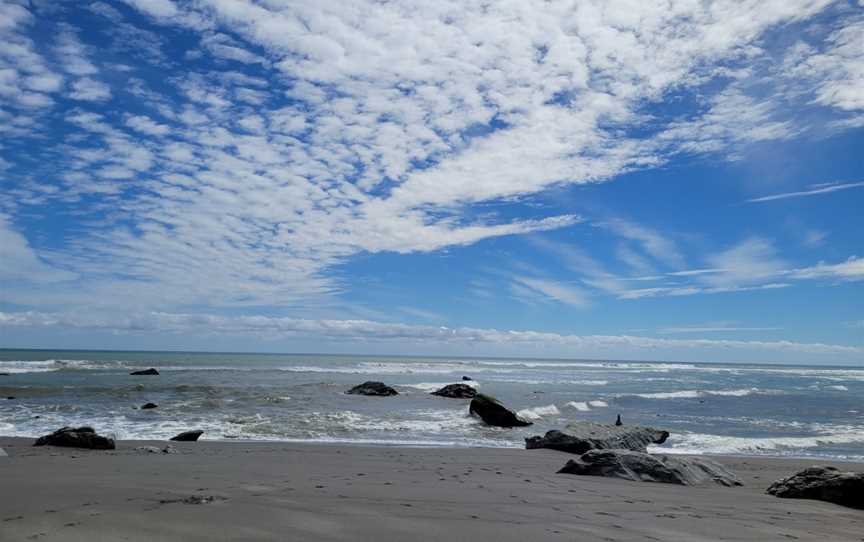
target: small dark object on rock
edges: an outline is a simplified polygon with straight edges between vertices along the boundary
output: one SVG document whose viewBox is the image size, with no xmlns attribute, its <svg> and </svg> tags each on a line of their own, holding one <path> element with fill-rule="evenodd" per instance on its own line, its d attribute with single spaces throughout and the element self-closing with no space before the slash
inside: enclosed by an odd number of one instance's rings
<svg viewBox="0 0 864 542">
<path fill-rule="evenodd" d="M 477 395 L 477 391 L 472 386 L 464 384 L 449 384 L 438 390 L 430 393 L 433 395 L 451 398 L 473 398 Z"/>
<path fill-rule="evenodd" d="M 543 436 L 536 436 L 525 439 L 526 449 L 547 448 L 575 454 L 581 454 L 594 449 L 623 449 L 646 453 L 648 444 L 663 444 L 669 436 L 669 432 L 648 427 L 599 424 L 591 422 L 577 422 L 567 425 L 563 431 L 553 430 L 549 431 Z"/>
<path fill-rule="evenodd" d="M 842 472 L 833 467 L 812 466 L 792 476 L 776 481 L 768 487 L 767 493 L 782 498 L 793 498 L 821 500 L 853 508 L 864 509 L 864 473 L 848 472 Z"/>
<path fill-rule="evenodd" d="M 144 370 L 136 371 L 131 372 L 130 375 L 137 376 L 159 375 L 159 372 L 154 368 Z"/>
<path fill-rule="evenodd" d="M 398 395 L 397 391 L 391 387 L 384 384 L 384 383 L 376 381 L 368 381 L 356 386 L 345 392 L 347 394 L 357 394 L 371 396 L 387 396 Z"/>
<path fill-rule="evenodd" d="M 618 413 L 615 423 L 616 426 L 622 426 L 623 424 L 622 420 L 621 419 L 621 415 L 619 414 Z"/>
<path fill-rule="evenodd" d="M 579 458 L 569 460 L 559 473 L 620 478 L 633 481 L 657 482 L 684 485 L 698 485 L 711 482 L 729 487 L 742 485 L 740 480 L 732 473 L 717 463 L 706 459 L 677 457 L 665 455 L 655 455 L 627 450 L 592 450 L 582 454 Z"/>
<path fill-rule="evenodd" d="M 156 403 L 148 402 L 140 407 L 140 409 L 144 410 L 145 409 L 153 409 L 158 408 L 158 405 L 154 404 Z"/>
<path fill-rule="evenodd" d="M 114 439 L 107 437 L 98 435 L 93 428 L 84 426 L 77 428 L 65 427 L 58 430 L 51 434 L 43 436 L 37 439 L 33 446 L 41 446 L 48 445 L 55 446 L 94 449 L 112 450 L 116 448 Z"/>
<path fill-rule="evenodd" d="M 481 418 L 486 424 L 501 427 L 521 427 L 533 425 L 533 423 L 520 418 L 513 412 L 502 405 L 502 404 L 492 397 L 477 393 L 470 403 L 469 410 L 469 414 L 475 414 Z"/>
<path fill-rule="evenodd" d="M 462 376 L 462 380 L 465 381 L 472 381 L 473 379 L 471 377 L 467 376 Z"/>
<path fill-rule="evenodd" d="M 171 438 L 170 441 L 196 442 L 203 433 L 202 429 L 183 432 Z"/>
</svg>

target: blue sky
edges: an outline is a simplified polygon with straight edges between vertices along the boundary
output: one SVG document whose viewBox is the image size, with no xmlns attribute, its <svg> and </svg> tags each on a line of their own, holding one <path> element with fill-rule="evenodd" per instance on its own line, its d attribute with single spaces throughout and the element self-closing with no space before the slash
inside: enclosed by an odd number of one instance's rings
<svg viewBox="0 0 864 542">
<path fill-rule="evenodd" d="M 0 338 L 2 346 L 289 351 L 863 364 L 864 353 L 864 3 L 849 1 L 611 3 L 504 1 L 481 7 L 461 2 L 221 0 L 10 1 L 0 5 Z"/>
</svg>

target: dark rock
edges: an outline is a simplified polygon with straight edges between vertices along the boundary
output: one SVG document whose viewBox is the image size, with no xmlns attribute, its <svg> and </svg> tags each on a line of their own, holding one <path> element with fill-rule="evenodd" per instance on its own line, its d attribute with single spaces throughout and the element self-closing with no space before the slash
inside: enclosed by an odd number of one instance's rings
<svg viewBox="0 0 864 542">
<path fill-rule="evenodd" d="M 472 381 L 473 379 L 471 377 L 467 376 L 462 376 L 462 380 L 465 381 Z"/>
<path fill-rule="evenodd" d="M 140 409 L 144 410 L 145 409 L 153 409 L 158 408 L 158 405 L 155 404 L 151 402 L 148 402 L 140 407 Z"/>
<path fill-rule="evenodd" d="M 625 449 L 645 453 L 649 444 L 662 444 L 669 436 L 668 432 L 646 427 L 634 426 L 620 426 L 594 423 L 590 422 L 577 422 L 566 425 L 565 432 L 555 430 L 549 431 L 543 436 L 536 436 L 525 439 L 527 449 L 548 448 L 575 454 L 581 454 L 594 449 Z"/>
<path fill-rule="evenodd" d="M 17 398 L 14 396 L 7 396 L 6 399 L 9 400 L 13 400 Z"/>
<path fill-rule="evenodd" d="M 371 396 L 390 396 L 399 394 L 395 389 L 381 382 L 373 381 L 368 381 L 356 386 L 345 392 L 348 394 L 357 394 Z"/>
<path fill-rule="evenodd" d="M 477 393 L 470 403 L 469 409 L 469 413 L 479 416 L 486 424 L 501 427 L 520 427 L 532 425 L 532 422 L 526 421 L 520 418 L 513 412 L 502 405 L 497 399 L 483 394 Z"/>
<path fill-rule="evenodd" d="M 131 372 L 130 375 L 138 376 L 159 375 L 159 372 L 154 368 L 144 370 L 136 371 Z"/>
<path fill-rule="evenodd" d="M 90 427 L 82 427 L 76 428 L 64 427 L 51 434 L 43 436 L 37 439 L 33 446 L 43 446 L 45 445 L 94 449 L 112 450 L 116 448 L 114 439 L 96 434 L 95 430 Z"/>
<path fill-rule="evenodd" d="M 11 373 L 5 372 L 0 372 L 0 376 L 11 376 Z"/>
<path fill-rule="evenodd" d="M 812 466 L 792 476 L 776 481 L 768 487 L 767 493 L 782 498 L 793 498 L 821 500 L 859 509 L 864 509 L 864 473 L 848 472 L 843 472 L 834 467 Z"/>
<path fill-rule="evenodd" d="M 729 487 L 742 485 L 740 480 L 732 473 L 716 462 L 700 458 L 688 458 L 664 455 L 655 455 L 627 450 L 613 450 L 592 450 L 582 454 L 579 458 L 569 460 L 559 473 L 620 478 L 633 481 L 655 482 L 685 485 L 697 485 L 712 483 Z"/>
<path fill-rule="evenodd" d="M 451 398 L 473 398 L 477 395 L 477 391 L 471 386 L 464 384 L 451 384 L 431 393 L 433 395 Z"/>
<path fill-rule="evenodd" d="M 197 441 L 203 433 L 202 429 L 189 431 L 183 432 L 175 436 L 170 439 L 172 441 L 176 441 L 193 442 Z"/>
<path fill-rule="evenodd" d="M 619 414 L 618 413 L 615 423 L 616 426 L 622 426 L 623 424 L 622 420 L 621 419 L 621 415 Z"/>
</svg>

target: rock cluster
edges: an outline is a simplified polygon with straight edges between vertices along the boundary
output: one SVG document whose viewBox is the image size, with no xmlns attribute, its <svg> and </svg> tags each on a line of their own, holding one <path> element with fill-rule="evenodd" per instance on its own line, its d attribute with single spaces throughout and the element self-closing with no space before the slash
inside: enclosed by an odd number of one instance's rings
<svg viewBox="0 0 864 542">
<path fill-rule="evenodd" d="M 527 421 L 520 418 L 512 411 L 503 406 L 497 399 L 483 394 L 477 393 L 470 403 L 469 409 L 469 413 L 480 417 L 486 424 L 501 427 L 522 427 L 532 425 L 532 422 Z"/>
<path fill-rule="evenodd" d="M 387 396 L 398 395 L 397 391 L 391 387 L 384 384 L 385 383 L 374 381 L 368 381 L 356 386 L 345 392 L 348 394 L 355 394 L 371 396 Z"/>
<path fill-rule="evenodd" d="M 619 449 L 630 450 L 645 453 L 649 444 L 662 444 L 669 436 L 669 432 L 646 427 L 599 424 L 591 422 L 577 422 L 567 425 L 563 431 L 553 430 L 548 432 L 543 436 L 536 436 L 525 439 L 527 449 L 547 448 L 575 454 L 582 454 L 590 450 L 599 449 Z"/>
<path fill-rule="evenodd" d="M 472 386 L 464 384 L 450 384 L 430 393 L 433 395 L 451 398 L 473 398 L 477 395 L 477 391 Z"/>
<path fill-rule="evenodd" d="M 577 458 L 569 460 L 559 473 L 620 478 L 633 481 L 655 482 L 685 485 L 700 485 L 710 483 L 726 486 L 740 486 L 741 482 L 734 474 L 715 462 L 700 458 L 687 458 L 664 455 L 655 455 L 629 450 L 615 449 L 589 450 Z"/>
<path fill-rule="evenodd" d="M 114 439 L 97 434 L 93 428 L 84 426 L 78 428 L 64 427 L 48 435 L 40 437 L 35 441 L 34 446 L 42 446 L 46 445 L 68 447 L 91 449 L 112 450 L 116 448 Z"/>
<path fill-rule="evenodd" d="M 843 472 L 834 467 L 813 466 L 789 477 L 775 481 L 767 490 L 768 494 L 783 498 L 792 498 L 821 500 L 854 508 L 864 509 L 864 473 Z"/>
</svg>

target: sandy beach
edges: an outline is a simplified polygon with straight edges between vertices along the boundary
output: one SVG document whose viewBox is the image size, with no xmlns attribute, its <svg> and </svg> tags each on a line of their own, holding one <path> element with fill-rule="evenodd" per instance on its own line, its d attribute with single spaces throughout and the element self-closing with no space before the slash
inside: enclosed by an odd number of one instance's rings
<svg viewBox="0 0 864 542">
<path fill-rule="evenodd" d="M 29 540 L 100 541 L 237 540 L 504 540 L 703 541 L 726 540 L 747 541 L 794 540 L 849 541 L 864 540 L 864 512 L 818 501 L 779 499 L 763 493 L 772 480 L 821 462 L 810 460 L 724 457 L 717 459 L 741 477 L 744 487 L 687 487 L 558 474 L 569 455 L 549 450 L 413 448 L 234 442 L 171 443 L 177 453 L 153 453 L 135 448 L 168 444 L 154 441 L 120 441 L 116 451 L 96 451 L 49 447 L 32 448 L 32 439 L 0 438 L 8 457 L 0 457 L 0 541 Z M 864 464 L 833 463 L 845 470 L 864 470 Z"/>
</svg>

